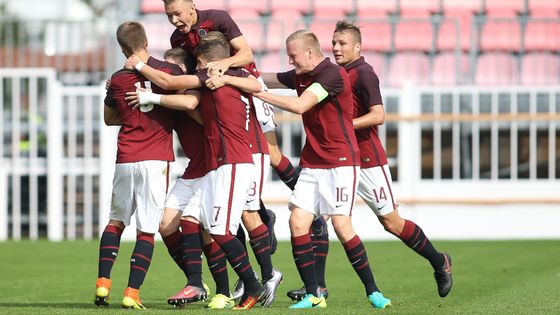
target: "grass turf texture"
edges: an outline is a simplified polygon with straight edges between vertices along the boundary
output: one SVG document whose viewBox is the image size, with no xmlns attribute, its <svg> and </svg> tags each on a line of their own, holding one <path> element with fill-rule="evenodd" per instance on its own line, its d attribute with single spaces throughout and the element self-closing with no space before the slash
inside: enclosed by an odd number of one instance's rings
<svg viewBox="0 0 560 315">
<path fill-rule="evenodd" d="M 362 285 L 348 262 L 341 245 L 332 241 L 327 266 L 327 282 L 330 295 L 325 310 L 287 310 L 292 303 L 286 296 L 287 290 L 302 286 L 292 260 L 289 242 L 282 242 L 273 258 L 276 267 L 284 273 L 284 280 L 279 289 L 277 299 L 270 309 L 257 307 L 249 312 L 256 314 L 362 314 L 366 313 L 407 314 L 560 314 L 560 241 L 442 242 L 436 242 L 435 246 L 452 254 L 454 266 L 454 286 L 449 296 L 443 299 L 439 298 L 429 263 L 400 243 L 396 242 L 367 242 L 366 246 L 377 283 L 385 295 L 393 300 L 392 309 L 374 310 L 367 302 Z M 82 241 L 57 243 L 24 241 L 10 242 L 0 243 L 0 314 L 112 314 L 132 311 L 120 309 L 122 294 L 127 281 L 132 243 L 123 243 L 112 276 L 111 307 L 107 309 L 94 306 L 93 299 L 97 269 L 97 241 L 88 242 Z M 219 311 L 203 309 L 206 303 L 199 302 L 182 309 L 174 309 L 166 303 L 166 298 L 175 293 L 184 285 L 183 275 L 174 265 L 160 241 L 156 247 L 150 270 L 141 291 L 141 298 L 148 309 L 142 312 L 148 314 L 180 314 L 237 313 L 238 311 Z M 212 280 L 205 266 L 205 281 L 212 287 Z M 236 276 L 230 271 L 230 286 L 235 282 Z"/>
</svg>

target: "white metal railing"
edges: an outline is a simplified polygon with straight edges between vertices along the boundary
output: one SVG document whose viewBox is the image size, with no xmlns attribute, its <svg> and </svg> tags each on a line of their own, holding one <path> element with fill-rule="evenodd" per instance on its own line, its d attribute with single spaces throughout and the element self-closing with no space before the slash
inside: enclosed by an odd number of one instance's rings
<svg viewBox="0 0 560 315">
<path fill-rule="evenodd" d="M 559 204 L 560 199 L 557 195 L 560 185 L 558 179 L 558 128 L 560 101 L 560 86 L 534 87 L 418 87 L 406 85 L 401 89 L 383 89 L 387 115 L 386 123 L 380 127 L 380 136 L 386 145 L 400 202 L 414 204 L 469 204 L 486 203 Z M 36 239 L 44 235 L 53 240 L 96 237 L 108 218 L 118 127 L 105 127 L 102 117 L 104 87 L 65 87 L 60 85 L 52 69 L 0 69 L 0 94 L 2 98 L 0 150 L 0 240 L 25 238 Z M 280 143 L 284 153 L 297 163 L 300 148 L 305 140 L 299 116 L 278 113 Z M 175 174 L 179 176 L 187 161 L 180 157 L 173 167 Z"/>
</svg>

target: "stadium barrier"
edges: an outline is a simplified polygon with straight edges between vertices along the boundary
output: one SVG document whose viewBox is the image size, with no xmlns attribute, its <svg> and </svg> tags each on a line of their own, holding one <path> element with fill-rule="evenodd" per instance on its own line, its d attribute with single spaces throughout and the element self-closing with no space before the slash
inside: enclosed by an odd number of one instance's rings
<svg viewBox="0 0 560 315">
<path fill-rule="evenodd" d="M 387 122 L 378 129 L 387 150 L 399 201 L 420 214 L 423 208 L 453 207 L 444 214 L 453 217 L 455 208 L 510 206 L 530 207 L 534 212 L 560 204 L 559 164 L 558 127 L 560 104 L 560 86 L 456 87 L 422 87 L 407 84 L 401 89 L 383 89 Z M 5 69 L 0 69 L 0 93 L 3 98 L 0 120 L 3 124 L 0 142 L 0 240 L 28 238 L 34 240 L 43 237 L 55 241 L 97 237 L 108 219 L 118 127 L 104 126 L 102 112 L 105 92 L 103 86 L 61 86 L 53 69 Z M 283 152 L 296 162 L 305 138 L 298 115 L 278 113 L 278 136 Z M 279 181 L 273 179 L 264 195 L 265 202 L 284 209 L 290 192 Z M 173 163 L 172 173 L 179 177 L 187 162 L 177 149 L 177 162 Z M 130 238 L 134 237 L 134 229 L 127 229 Z"/>
</svg>

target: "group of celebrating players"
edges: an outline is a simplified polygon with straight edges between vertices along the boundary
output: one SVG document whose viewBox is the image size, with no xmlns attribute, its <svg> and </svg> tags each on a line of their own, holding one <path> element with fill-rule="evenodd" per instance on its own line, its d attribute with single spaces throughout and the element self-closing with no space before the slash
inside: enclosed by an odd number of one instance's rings
<svg viewBox="0 0 560 315">
<path fill-rule="evenodd" d="M 363 243 L 353 230 L 351 216 L 356 194 L 375 212 L 385 229 L 399 238 L 409 247 L 428 260 L 433 268 L 439 295 L 444 298 L 452 288 L 451 257 L 437 251 L 418 225 L 399 216 L 386 155 L 377 133 L 377 126 L 385 122 L 378 78 L 373 69 L 360 55 L 361 35 L 359 27 L 341 20 L 336 24 L 332 40 L 335 63 L 324 57 L 317 37 L 308 30 L 296 31 L 286 39 L 286 50 L 293 70 L 280 73 L 259 73 L 246 40 L 227 12 L 220 10 L 197 10 L 192 0 L 163 0 L 168 19 L 176 28 L 171 37 L 171 46 L 161 62 L 148 54 L 145 30 L 139 22 L 125 22 L 117 29 L 117 39 L 127 60 L 125 68 L 114 73 L 108 84 L 104 113 L 106 125 L 120 125 L 110 218 L 100 240 L 95 305 L 108 305 L 111 286 L 111 270 L 119 251 L 120 237 L 134 213 L 136 218 L 137 238 L 130 262 L 130 273 L 122 304 L 123 308 L 144 309 L 138 294 L 153 255 L 155 233 L 160 233 L 171 257 L 186 276 L 187 285 L 167 300 L 169 304 L 177 306 L 208 298 L 208 288 L 202 279 L 202 255 L 203 251 L 216 288 L 207 306 L 213 309 L 249 309 L 260 303 L 265 307 L 272 305 L 283 274 L 273 267 L 271 256 L 277 248 L 273 230 L 275 215 L 262 204 L 261 195 L 270 164 L 293 192 L 289 201 L 292 254 L 304 287 L 287 292 L 296 303 L 289 308 L 325 308 L 328 292 L 324 276 L 329 243 L 326 222 L 330 220 L 351 264 L 364 286 L 368 302 L 376 309 L 391 306 L 391 300 L 383 296 L 375 282 Z M 306 138 L 298 168 L 294 167 L 278 148 L 272 106 L 302 115 Z M 174 160 L 172 130 L 177 133 L 182 149 L 190 161 L 183 175 L 168 192 L 169 163 Z M 250 245 L 260 268 L 260 279 L 248 259 L 245 233 L 242 224 L 248 232 Z M 234 292 L 230 293 L 227 261 L 239 277 Z M 297 97 L 272 94 L 268 89 L 287 88 L 296 90 Z"/>
</svg>

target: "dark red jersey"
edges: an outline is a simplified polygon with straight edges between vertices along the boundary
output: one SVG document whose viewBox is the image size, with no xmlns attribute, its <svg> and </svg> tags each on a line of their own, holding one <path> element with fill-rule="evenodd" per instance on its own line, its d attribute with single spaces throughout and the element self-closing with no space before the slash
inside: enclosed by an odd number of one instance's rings
<svg viewBox="0 0 560 315">
<path fill-rule="evenodd" d="M 379 87 L 379 79 L 371 66 L 362 57 L 344 66 L 349 76 L 352 88 L 354 111 L 354 118 L 362 116 L 370 112 L 370 106 L 382 104 L 382 99 Z M 355 129 L 355 132 L 359 147 L 360 152 L 361 168 L 367 168 L 387 164 L 387 156 L 378 135 L 378 126 L 373 126 L 369 128 L 359 129 Z"/>
<path fill-rule="evenodd" d="M 199 124 L 194 120 L 184 111 L 177 111 L 175 114 L 175 131 L 177 132 L 178 138 L 186 157 L 189 158 L 189 163 L 182 177 L 184 179 L 192 179 L 199 178 L 205 175 L 207 172 L 204 150 L 204 133 L 203 126 Z"/>
<path fill-rule="evenodd" d="M 306 89 L 314 83 L 319 83 L 328 93 L 327 97 L 302 115 L 303 123 L 307 138 L 301 156 L 300 166 L 311 168 L 330 168 L 342 166 L 360 166 L 358 147 L 352 124 L 353 113 L 352 104 L 352 95 L 350 83 L 347 73 L 343 68 L 330 62 L 327 57 L 310 72 L 297 76 L 294 70 L 282 73 L 278 73 L 277 77 L 280 82 L 288 87 L 296 90 L 298 95 L 302 94 Z"/>
<path fill-rule="evenodd" d="M 204 124 L 205 146 L 205 152 L 208 170 L 213 170 L 224 164 L 247 163 L 253 163 L 249 140 L 249 119 L 250 107 L 248 95 L 233 87 L 227 85 L 213 91 L 205 87 L 200 88 L 201 96 L 199 107 Z M 247 73 L 238 67 L 237 69 L 230 69 L 226 72 L 228 75 L 247 76 Z M 203 84 L 208 78 L 205 68 L 204 70 L 195 73 Z"/>
<path fill-rule="evenodd" d="M 221 10 L 196 10 L 198 18 L 196 24 L 192 26 L 190 31 L 186 34 L 182 33 L 177 30 L 173 32 L 170 39 L 171 45 L 173 48 L 180 47 L 186 50 L 188 59 L 187 62 L 190 73 L 193 73 L 196 65 L 196 59 L 193 54 L 194 49 L 200 42 L 201 38 L 211 31 L 218 31 L 224 34 L 227 40 L 230 41 L 235 38 L 243 35 L 240 30 L 227 11 Z M 256 77 L 260 75 L 254 62 L 243 67 Z"/>
<path fill-rule="evenodd" d="M 173 124 L 173 111 L 160 106 L 154 106 L 151 111 L 144 112 L 139 109 L 134 109 L 125 102 L 126 92 L 133 92 L 139 87 L 145 87 L 150 86 L 155 93 L 162 94 L 172 94 L 177 91 L 167 91 L 154 84 L 136 71 L 122 69 L 114 73 L 111 78 L 111 82 L 104 101 L 105 105 L 117 108 L 122 124 L 118 136 L 117 163 L 127 163 L 148 160 L 155 160 L 174 161 L 172 136 Z M 170 74 L 177 75 L 183 74 L 181 69 L 176 65 L 158 60 L 150 57 L 146 63 L 152 67 Z"/>
</svg>

